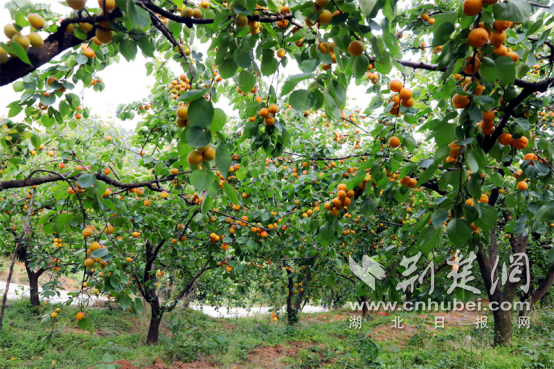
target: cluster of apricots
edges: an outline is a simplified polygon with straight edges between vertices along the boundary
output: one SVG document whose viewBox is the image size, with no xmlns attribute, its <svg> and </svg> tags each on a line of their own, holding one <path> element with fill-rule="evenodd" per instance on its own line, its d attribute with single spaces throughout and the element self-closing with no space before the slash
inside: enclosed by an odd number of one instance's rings
<svg viewBox="0 0 554 369">
<path fill-rule="evenodd" d="M 264 118 L 264 121 L 267 126 L 273 126 L 275 122 L 275 117 L 278 112 L 278 108 L 277 105 L 273 104 L 268 107 L 269 108 L 264 108 L 260 109 L 259 113 L 260 117 Z"/>
<path fill-rule="evenodd" d="M 404 106 L 405 108 L 409 108 L 413 106 L 414 102 L 412 95 L 412 91 L 408 88 L 403 87 L 403 84 L 400 80 L 394 79 L 389 83 L 389 89 L 393 92 L 398 94 L 393 96 L 389 102 L 393 102 L 393 106 L 390 112 L 391 115 L 398 116 L 400 112 L 400 105 Z"/>
<path fill-rule="evenodd" d="M 22 46 L 27 51 L 31 45 L 34 48 L 39 48 L 43 46 L 44 42 L 39 34 L 35 32 L 32 32 L 26 35 L 21 34 L 16 28 L 14 24 L 8 24 L 4 26 L 4 34 L 12 41 L 8 42 L 8 47 L 12 43 L 16 43 Z M 32 28 L 36 30 L 39 30 L 43 28 L 45 23 L 44 19 L 39 15 L 34 13 L 28 14 L 28 20 Z M 0 64 L 5 63 L 9 60 L 9 55 L 13 57 L 18 57 L 14 54 L 11 54 L 2 48 L 0 48 Z"/>
<path fill-rule="evenodd" d="M 103 245 L 96 241 L 93 241 L 89 246 L 88 250 L 87 251 L 87 259 L 85 259 L 85 266 L 88 268 L 92 268 L 95 264 L 96 263 L 100 263 L 101 268 L 104 269 L 106 265 L 110 263 L 106 261 L 103 261 L 101 257 L 91 257 L 91 254 L 95 251 L 102 248 L 107 249 L 107 247 Z M 85 233 L 83 230 L 83 234 Z"/>
<path fill-rule="evenodd" d="M 209 144 L 201 148 L 197 148 L 191 151 L 187 156 L 187 160 L 190 165 L 197 165 L 203 162 L 203 161 L 208 162 L 214 160 L 216 153 L 214 149 L 210 147 L 210 144 Z"/>
<path fill-rule="evenodd" d="M 356 193 L 352 190 L 347 190 L 346 184 L 339 184 L 338 187 L 337 196 L 330 202 L 326 202 L 324 206 L 326 210 L 329 210 L 333 216 L 338 216 L 339 212 L 343 210 L 347 211 L 347 207 L 351 204 L 352 199 Z"/>
<path fill-rule="evenodd" d="M 198 19 L 202 18 L 202 13 L 201 8 L 204 9 L 208 9 L 209 7 L 209 1 L 207 0 L 202 0 L 202 1 L 199 6 L 199 8 L 192 8 L 188 6 L 183 6 L 178 8 L 178 10 L 181 14 L 182 17 L 189 18 L 194 18 Z"/>
</svg>

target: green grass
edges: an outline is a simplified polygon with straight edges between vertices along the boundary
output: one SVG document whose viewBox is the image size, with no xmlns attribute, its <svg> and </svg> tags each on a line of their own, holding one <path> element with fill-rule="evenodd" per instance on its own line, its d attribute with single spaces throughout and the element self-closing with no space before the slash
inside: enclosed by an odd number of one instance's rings
<svg viewBox="0 0 554 369">
<path fill-rule="evenodd" d="M 305 369 L 310 368 L 452 368 L 554 368 L 554 312 L 548 310 L 535 314 L 530 330 L 518 330 L 514 325 L 514 344 L 510 347 L 496 349 L 491 347 L 492 337 L 492 322 L 488 329 L 448 326 L 443 330 L 434 331 L 426 320 L 408 312 L 398 313 L 405 323 L 415 327 L 411 334 L 397 335 L 388 328 L 394 315 L 382 317 L 373 315 L 363 322 L 362 331 L 350 329 L 346 309 L 320 314 L 301 315 L 301 322 L 295 327 L 287 326 L 283 315 L 276 324 L 268 316 L 230 319 L 213 319 L 193 310 L 173 312 L 165 316 L 159 344 L 155 346 L 144 345 L 148 322 L 148 312 L 136 317 L 117 308 L 90 309 L 86 312 L 94 319 L 95 330 L 93 335 L 76 327 L 75 320 L 67 318 L 76 308 L 64 307 L 54 328 L 55 333 L 51 343 L 42 340 L 52 328 L 51 324 L 40 324 L 43 315 L 52 313 L 54 307 L 44 306 L 35 311 L 24 301 L 13 301 L 7 309 L 3 328 L 0 334 L 0 368 L 87 368 L 109 360 L 127 359 L 140 368 L 151 365 L 154 358 L 160 358 L 169 363 L 175 361 L 192 362 L 196 360 L 210 361 L 220 368 L 260 368 L 267 359 L 268 349 L 281 344 L 283 354 L 273 359 L 275 368 Z M 385 337 L 373 331 L 385 329 L 388 339 L 375 342 L 367 337 L 368 332 L 379 338 Z"/>
</svg>

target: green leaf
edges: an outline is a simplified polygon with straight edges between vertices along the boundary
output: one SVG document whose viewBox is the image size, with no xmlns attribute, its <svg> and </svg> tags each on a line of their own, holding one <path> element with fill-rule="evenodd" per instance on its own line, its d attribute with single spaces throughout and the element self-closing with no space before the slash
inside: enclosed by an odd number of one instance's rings
<svg viewBox="0 0 554 369">
<path fill-rule="evenodd" d="M 214 108 L 214 115 L 211 126 L 212 130 L 212 131 L 217 132 L 221 130 L 225 125 L 227 121 L 227 117 L 225 113 L 222 109 L 218 108 Z"/>
<path fill-rule="evenodd" d="M 39 136 L 34 134 L 31 137 L 31 141 L 35 149 L 38 149 L 41 144 L 41 140 Z"/>
<path fill-rule="evenodd" d="M 78 321 L 77 324 L 79 328 L 84 329 L 82 330 L 89 328 L 90 318 L 85 318 L 83 319 Z"/>
<path fill-rule="evenodd" d="M 219 171 L 223 177 L 227 177 L 230 168 L 231 162 L 231 155 L 227 147 L 224 143 L 220 143 L 217 147 L 215 161 L 216 159 L 216 165 Z"/>
<path fill-rule="evenodd" d="M 206 130 L 199 126 L 191 126 L 187 127 L 186 134 L 186 139 L 188 144 L 192 147 L 197 148 L 201 148 L 205 146 L 211 142 L 212 135 L 210 131 Z M 189 112 L 190 115 L 190 109 Z"/>
<path fill-rule="evenodd" d="M 366 216 L 370 216 L 375 213 L 376 209 L 377 211 L 377 206 L 373 198 L 370 197 L 365 200 L 361 207 L 360 211 Z"/>
<path fill-rule="evenodd" d="M 473 231 L 469 223 L 465 219 L 456 218 L 449 220 L 447 227 L 447 234 L 450 241 L 457 247 L 461 247 L 471 238 Z"/>
<path fill-rule="evenodd" d="M 22 61 L 27 64 L 32 66 L 32 65 L 25 49 L 22 45 L 18 43 L 10 40 L 6 46 L 4 43 L 0 43 L 1 47 L 7 51 L 14 54 Z"/>
<path fill-rule="evenodd" d="M 289 104 L 296 110 L 303 113 L 311 109 L 317 102 L 317 97 L 312 91 L 302 90 L 295 90 L 289 97 Z"/>
<path fill-rule="evenodd" d="M 245 70 L 244 70 L 239 74 L 238 85 L 239 87 L 242 91 L 247 93 L 253 89 L 255 85 L 256 81 L 256 80 L 255 76 L 251 73 Z"/>
<path fill-rule="evenodd" d="M 193 101 L 199 99 L 206 93 L 206 89 L 196 89 L 185 92 L 179 99 L 179 101 L 188 102 Z"/>
<path fill-rule="evenodd" d="M 79 96 L 73 93 L 67 93 L 65 96 L 67 101 L 72 109 L 75 110 L 77 109 L 80 104 L 80 100 Z"/>
<path fill-rule="evenodd" d="M 369 64 L 369 59 L 363 54 L 359 56 L 354 58 L 353 66 L 352 68 L 355 78 L 360 78 L 364 76 L 367 71 Z"/>
<path fill-rule="evenodd" d="M 310 78 L 313 77 L 313 73 L 303 73 L 301 74 L 295 75 L 288 77 L 285 81 L 281 90 L 281 96 L 283 96 L 294 90 L 298 83 L 302 81 Z"/>
<path fill-rule="evenodd" d="M 206 191 L 212 184 L 217 177 L 210 170 L 206 168 L 207 169 L 197 170 L 193 171 L 190 176 L 190 180 L 191 184 L 195 187 L 198 192 Z"/>
<path fill-rule="evenodd" d="M 215 112 L 214 111 L 213 103 L 203 98 L 191 102 L 188 109 L 188 121 L 190 126 L 193 126 L 205 128 L 209 126 L 213 122 Z M 194 147 L 199 147 L 194 145 L 190 145 Z"/>
<path fill-rule="evenodd" d="M 125 310 L 129 307 L 130 307 L 133 302 L 129 296 L 125 294 L 123 294 L 120 298 L 118 302 L 119 302 L 120 306 L 123 310 Z"/>
<path fill-rule="evenodd" d="M 491 59 L 485 56 L 482 60 L 481 67 L 479 72 L 483 79 L 488 82 L 494 82 L 498 79 L 498 75 L 497 68 L 495 62 Z"/>
<path fill-rule="evenodd" d="M 413 152 L 416 146 L 416 142 L 414 138 L 411 136 L 404 136 L 403 138 L 403 142 L 404 146 L 408 149 L 409 152 Z"/>
<path fill-rule="evenodd" d="M 434 32 L 434 36 L 431 47 L 436 47 L 442 45 L 443 45 L 450 40 L 450 35 L 454 32 L 455 28 L 454 24 L 450 23 L 451 22 L 447 22 L 440 24 L 436 30 Z"/>
<path fill-rule="evenodd" d="M 101 258 L 107 255 L 108 255 L 108 249 L 102 248 L 101 248 L 94 251 L 90 254 L 90 257 L 95 258 L 99 257 Z"/>
<path fill-rule="evenodd" d="M 479 203 L 480 211 L 481 209 L 481 214 L 480 218 L 475 221 L 475 225 L 483 230 L 483 232 L 487 232 L 491 231 L 494 227 L 496 223 L 497 219 L 497 213 L 496 209 L 492 206 L 486 203 Z"/>
<path fill-rule="evenodd" d="M 335 239 L 335 231 L 334 227 L 330 224 L 328 223 L 324 223 L 326 224 L 323 224 L 319 231 L 320 238 L 320 242 L 323 247 L 329 246 Z"/>
<path fill-rule="evenodd" d="M 154 47 L 147 37 L 140 37 L 138 41 L 138 45 L 144 54 L 149 57 L 154 57 L 154 52 L 155 48 Z"/>
<path fill-rule="evenodd" d="M 549 202 L 541 207 L 539 210 L 537 217 L 539 221 L 545 223 L 549 223 L 554 221 L 554 204 L 553 202 Z"/>
<path fill-rule="evenodd" d="M 378 0 L 360 0 L 359 2 L 361 13 L 367 17 L 370 16 L 378 4 Z"/>
<path fill-rule="evenodd" d="M 436 209 L 432 215 L 431 219 L 432 223 L 435 228 L 438 228 L 448 219 L 449 213 L 447 210 L 440 209 Z"/>
<path fill-rule="evenodd" d="M 237 70 L 237 66 L 236 62 L 232 59 L 226 59 L 219 65 L 218 69 L 220 73 L 220 76 L 224 79 L 226 79 L 234 76 Z"/>
<path fill-rule="evenodd" d="M 532 11 L 532 7 L 528 1 L 524 0 L 508 0 L 507 2 L 497 3 L 493 5 L 493 11 L 495 20 L 508 20 L 515 23 L 524 23 L 528 21 L 530 17 Z"/>
<path fill-rule="evenodd" d="M 478 199 L 480 198 L 481 194 L 481 179 L 480 174 L 476 173 L 472 173 L 469 180 L 467 185 L 467 189 L 469 193 L 473 198 Z"/>
<path fill-rule="evenodd" d="M 87 173 L 82 173 L 78 178 L 78 184 L 83 188 L 91 187 L 96 182 L 96 178 L 93 174 Z"/>
<path fill-rule="evenodd" d="M 417 168 L 417 164 L 413 163 L 409 162 L 411 163 L 406 163 L 401 169 L 398 178 L 401 179 L 409 175 L 414 172 Z"/>
<path fill-rule="evenodd" d="M 225 193 L 229 199 L 233 204 L 237 205 L 239 204 L 239 200 L 238 195 L 235 189 L 231 184 L 223 182 L 223 189 Z"/>
<path fill-rule="evenodd" d="M 503 56 L 495 60 L 495 64 L 497 69 L 499 84 L 505 85 L 509 85 L 515 83 L 516 73 L 516 66 L 513 60 L 508 56 Z"/>
<path fill-rule="evenodd" d="M 129 39 L 126 39 L 121 42 L 119 49 L 120 51 L 127 61 L 131 61 L 135 56 L 137 52 L 137 44 Z"/>
</svg>

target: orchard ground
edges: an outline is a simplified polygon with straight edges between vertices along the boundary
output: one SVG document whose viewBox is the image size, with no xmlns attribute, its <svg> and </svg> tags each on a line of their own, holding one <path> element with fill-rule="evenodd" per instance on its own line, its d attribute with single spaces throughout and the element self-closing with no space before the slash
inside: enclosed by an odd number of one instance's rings
<svg viewBox="0 0 554 369">
<path fill-rule="evenodd" d="M 118 360 L 122 368 L 310 368 L 412 367 L 417 368 L 554 368 L 554 312 L 548 309 L 532 314 L 530 329 L 514 329 L 514 344 L 510 347 L 491 349 L 492 325 L 482 329 L 474 327 L 477 312 L 439 313 L 434 315 L 445 316 L 446 324 L 444 329 L 435 329 L 433 315 L 403 312 L 382 316 L 373 312 L 363 321 L 361 330 L 350 328 L 352 316 L 359 314 L 346 308 L 323 313 L 301 314 L 299 326 L 289 327 L 282 318 L 276 323 L 267 315 L 237 318 L 213 318 L 192 309 L 178 309 L 164 317 L 159 345 L 145 345 L 145 337 L 148 329 L 149 311 L 136 316 L 125 312 L 115 305 L 90 309 L 90 313 L 97 324 L 93 334 L 75 327 L 70 318 L 62 318 L 57 327 L 58 337 L 51 346 L 42 344 L 40 338 L 47 333 L 45 327 L 40 325 L 40 315 L 48 312 L 48 308 L 41 306 L 37 312 L 29 306 L 27 300 L 13 300 L 7 310 L 5 329 L 0 334 L 0 366 L 4 368 L 102 368 L 101 363 Z M 391 329 L 392 321 L 396 317 L 403 319 L 404 329 Z M 154 358 L 160 359 L 167 364 L 152 366 Z M 375 339 L 376 348 L 366 339 L 367 335 Z"/>
</svg>

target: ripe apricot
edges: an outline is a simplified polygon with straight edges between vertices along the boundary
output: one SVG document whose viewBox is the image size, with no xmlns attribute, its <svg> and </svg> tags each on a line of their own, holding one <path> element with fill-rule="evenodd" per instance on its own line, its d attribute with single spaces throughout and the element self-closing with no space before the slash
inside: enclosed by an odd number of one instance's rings
<svg viewBox="0 0 554 369">
<path fill-rule="evenodd" d="M 182 106 L 177 109 L 177 115 L 180 119 L 187 120 L 188 118 L 188 107 L 184 106 Z"/>
<path fill-rule="evenodd" d="M 471 75 L 475 74 L 479 71 L 481 64 L 481 60 L 477 57 L 468 57 L 466 60 L 466 66 L 464 69 L 464 73 Z"/>
<path fill-rule="evenodd" d="M 259 113 L 259 115 L 263 118 L 265 118 L 269 117 L 269 110 L 266 108 L 262 108 Z"/>
<path fill-rule="evenodd" d="M 402 88 L 399 93 L 399 98 L 403 100 L 408 100 L 413 97 L 412 96 L 413 94 L 411 90 L 407 88 Z"/>
<path fill-rule="evenodd" d="M 353 57 L 359 56 L 362 54 L 365 48 L 363 43 L 362 42 L 358 40 L 353 40 L 349 45 L 348 50 L 351 56 L 355 56 Z"/>
<path fill-rule="evenodd" d="M 495 117 L 495 115 L 494 111 L 490 110 L 487 112 L 483 112 L 482 114 L 482 118 L 484 122 L 490 122 L 494 121 Z"/>
<path fill-rule="evenodd" d="M 517 62 L 519 58 L 519 55 L 515 52 L 513 51 L 509 51 L 506 55 L 510 57 L 513 61 L 514 63 L 518 63 Z"/>
<path fill-rule="evenodd" d="M 203 160 L 207 162 L 214 160 L 216 154 L 214 149 L 210 147 L 202 153 Z"/>
<path fill-rule="evenodd" d="M 481 47 L 488 41 L 489 37 L 488 33 L 485 29 L 481 28 L 475 28 L 469 33 L 468 37 L 468 41 L 469 45 L 475 48 L 479 48 Z"/>
<path fill-rule="evenodd" d="M 28 16 L 28 20 L 32 27 L 36 29 L 41 29 L 44 25 L 44 19 L 39 15 L 34 13 L 30 13 Z"/>
<path fill-rule="evenodd" d="M 85 6 L 86 0 L 66 0 L 67 5 L 73 9 L 76 10 L 80 10 L 84 8 Z"/>
<path fill-rule="evenodd" d="M 517 149 L 522 149 L 526 148 L 529 142 L 527 138 L 528 137 L 522 136 L 521 138 L 514 140 L 513 139 L 512 146 Z"/>
<path fill-rule="evenodd" d="M 42 38 L 38 33 L 34 32 L 27 34 L 27 36 L 28 38 L 32 47 L 37 48 L 42 47 L 44 43 L 43 39 Z"/>
<path fill-rule="evenodd" d="M 98 28 L 96 31 L 96 36 L 97 40 L 103 44 L 107 44 L 111 42 L 112 40 L 113 34 L 111 30 L 105 30 Z"/>
<path fill-rule="evenodd" d="M 203 156 L 201 152 L 194 150 L 187 155 L 187 162 L 191 165 L 196 165 L 200 164 L 203 160 Z"/>
<path fill-rule="evenodd" d="M 497 47 L 503 44 L 506 38 L 506 35 L 504 31 L 499 32 L 497 31 L 493 33 L 492 33 L 490 37 L 490 43 L 496 47 Z"/>
<path fill-rule="evenodd" d="M 278 112 L 278 108 L 277 105 L 273 104 L 269 106 L 268 111 L 269 113 L 274 115 Z"/>
<path fill-rule="evenodd" d="M 513 141 L 512 136 L 510 133 L 504 133 L 500 135 L 498 141 L 499 139 L 500 144 L 504 145 L 505 146 L 512 144 Z"/>
<path fill-rule="evenodd" d="M 409 108 L 413 106 L 414 102 L 413 98 L 411 98 L 407 100 L 401 100 L 400 104 L 404 107 L 407 108 Z"/>
<path fill-rule="evenodd" d="M 397 93 L 401 91 L 403 87 L 403 85 L 401 81 L 397 79 L 393 79 L 389 84 L 389 89 L 392 91 Z"/>
<path fill-rule="evenodd" d="M 499 56 L 499 57 L 507 55 L 508 51 L 507 47 L 503 45 L 497 46 L 499 47 L 494 48 L 493 52 Z"/>
<path fill-rule="evenodd" d="M 394 148 L 396 148 L 400 146 L 400 141 L 398 137 L 394 136 L 390 138 L 388 142 L 389 147 Z"/>
<path fill-rule="evenodd" d="M 495 21 L 494 24 L 494 28 L 497 32 L 501 32 L 504 31 L 510 27 L 512 23 L 509 21 Z"/>
<path fill-rule="evenodd" d="M 518 182 L 517 186 L 518 190 L 523 191 L 527 189 L 528 188 L 528 184 L 524 181 L 520 181 L 522 182 Z"/>
<path fill-rule="evenodd" d="M 332 19 L 332 14 L 329 10 L 325 9 L 324 9 L 320 12 L 319 16 L 318 21 L 320 24 L 329 24 Z"/>
<path fill-rule="evenodd" d="M 452 102 L 455 108 L 458 109 L 462 109 L 466 107 L 470 104 L 470 101 L 468 97 L 457 94 L 455 94 L 452 98 Z"/>
<path fill-rule="evenodd" d="M 469 16 L 475 16 L 479 14 L 482 10 L 483 4 L 482 0 L 465 0 L 462 9 L 463 13 Z"/>
<path fill-rule="evenodd" d="M 12 37 L 19 33 L 13 24 L 6 24 L 4 27 L 4 34 L 10 39 L 14 38 Z"/>
</svg>

